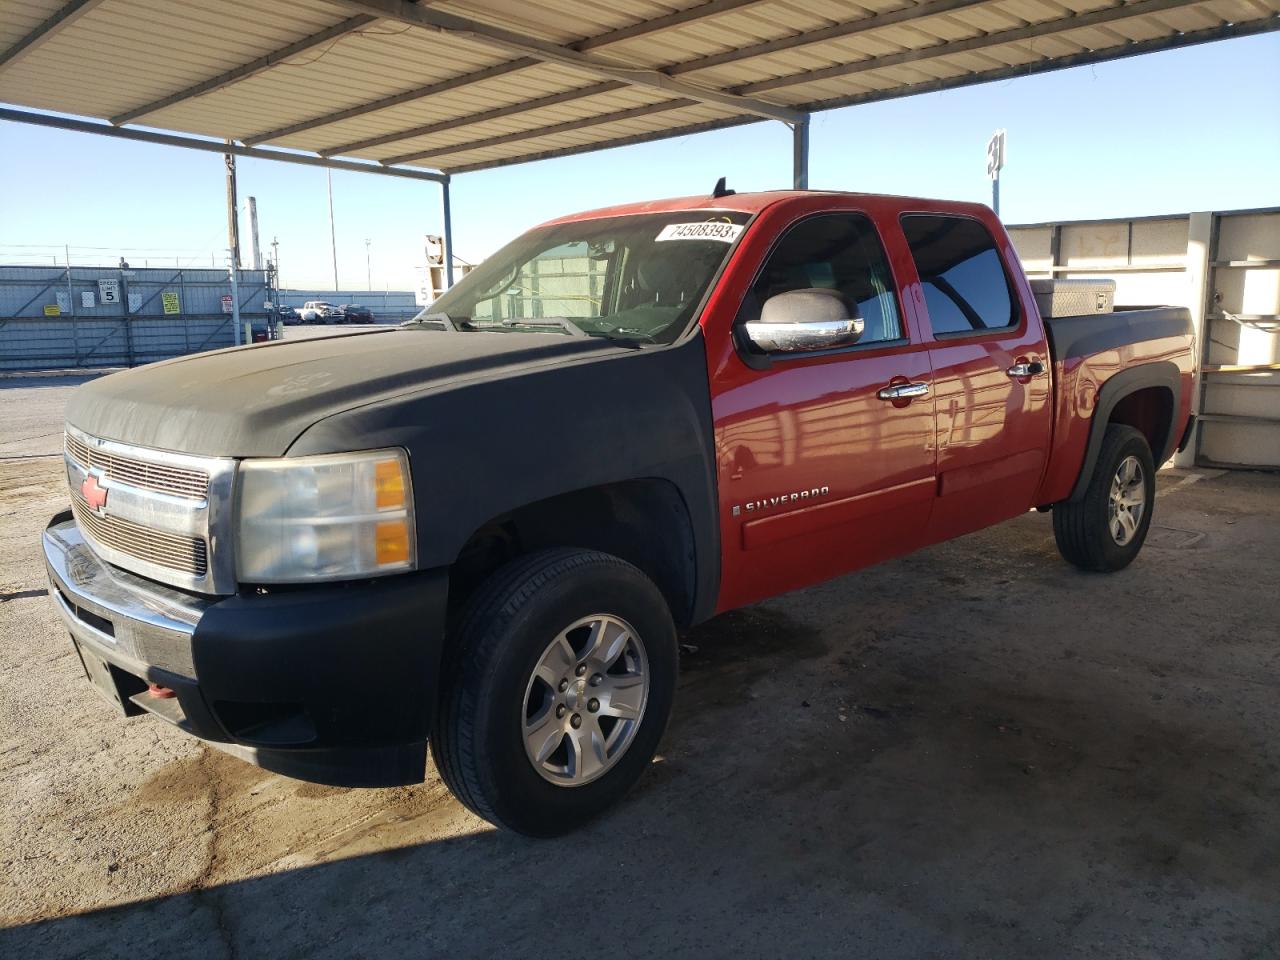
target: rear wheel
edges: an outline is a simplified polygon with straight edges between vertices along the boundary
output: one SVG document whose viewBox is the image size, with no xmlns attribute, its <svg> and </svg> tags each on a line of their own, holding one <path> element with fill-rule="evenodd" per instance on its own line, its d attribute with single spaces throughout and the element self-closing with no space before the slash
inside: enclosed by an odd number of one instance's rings
<svg viewBox="0 0 1280 960">
<path fill-rule="evenodd" d="M 1107 427 L 1092 477 L 1081 501 L 1065 501 L 1054 506 L 1053 521 L 1055 536 L 1060 552 L 1066 560 L 1083 570 L 1095 572 L 1113 572 L 1124 568 L 1138 555 L 1150 525 L 1155 496 L 1155 467 L 1148 442 L 1141 432 L 1127 425 L 1113 424 Z"/>
<path fill-rule="evenodd" d="M 544 551 L 516 560 L 493 575 L 470 600 L 446 658 L 441 702 L 430 744 L 445 785 L 472 811 L 496 824 L 531 836 L 553 836 L 572 830 L 620 800 L 650 763 L 671 713 L 677 670 L 675 629 L 661 592 L 638 569 L 615 557 L 597 552 L 561 549 Z"/>
</svg>

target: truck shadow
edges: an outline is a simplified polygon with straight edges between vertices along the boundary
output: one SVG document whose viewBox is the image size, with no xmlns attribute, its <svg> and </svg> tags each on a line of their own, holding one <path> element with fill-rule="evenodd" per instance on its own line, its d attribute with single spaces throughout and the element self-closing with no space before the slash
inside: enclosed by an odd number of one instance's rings
<svg viewBox="0 0 1280 960">
<path fill-rule="evenodd" d="M 345 842 L 312 852 L 323 861 L 134 903 L 0 930 L 0 955 L 53 957 L 349 957 L 393 954 L 461 957 L 580 956 L 621 949 L 625 956 L 1052 956 L 1140 942 L 1154 956 L 1194 956 L 1210 941 L 1231 957 L 1278 946 L 1280 872 L 1280 759 L 1259 728 L 1218 712 L 1210 725 L 1194 709 L 1199 690 L 1173 682 L 1166 702 L 1154 699 L 1142 666 L 1118 668 L 1084 638 L 1073 651 L 1052 650 L 1053 672 L 998 648 L 981 650 L 958 634 L 916 635 L 849 625 L 836 640 L 803 617 L 803 603 L 783 600 L 717 619 L 684 636 L 684 678 L 673 728 L 651 772 L 623 806 L 567 839 L 531 842 L 468 819 L 459 831 L 457 807 L 442 797 L 411 816 L 387 817 Z M 1178 918 L 1202 931 L 1200 944 L 1185 942 Z"/>
</svg>

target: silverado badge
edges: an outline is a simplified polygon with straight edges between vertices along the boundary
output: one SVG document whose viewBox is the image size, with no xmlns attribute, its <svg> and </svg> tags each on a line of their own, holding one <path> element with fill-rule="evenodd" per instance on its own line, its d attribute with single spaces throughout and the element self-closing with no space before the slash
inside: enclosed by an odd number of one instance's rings
<svg viewBox="0 0 1280 960">
<path fill-rule="evenodd" d="M 830 491 L 829 485 L 767 497 L 732 506 L 732 516 L 740 516 L 743 512 L 750 513 L 760 512 L 780 506 L 794 504 L 829 495 Z"/>
</svg>

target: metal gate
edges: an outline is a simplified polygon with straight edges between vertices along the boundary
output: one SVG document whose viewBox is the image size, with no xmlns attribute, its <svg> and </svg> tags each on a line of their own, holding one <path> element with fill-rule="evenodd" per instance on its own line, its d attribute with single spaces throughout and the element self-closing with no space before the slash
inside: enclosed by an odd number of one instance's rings
<svg viewBox="0 0 1280 960">
<path fill-rule="evenodd" d="M 31 370 L 83 367 L 132 366 L 235 344 L 229 272 L 220 269 L 0 266 L 0 370 Z M 267 328 L 272 294 L 268 271 L 240 270 L 237 283 L 241 322 Z"/>
</svg>

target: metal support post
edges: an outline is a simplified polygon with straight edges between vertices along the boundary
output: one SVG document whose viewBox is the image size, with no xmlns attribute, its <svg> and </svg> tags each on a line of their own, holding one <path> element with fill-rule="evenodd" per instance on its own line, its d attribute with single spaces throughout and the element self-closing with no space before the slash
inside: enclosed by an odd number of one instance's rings
<svg viewBox="0 0 1280 960">
<path fill-rule="evenodd" d="M 1213 241 L 1215 214 L 1208 212 L 1190 213 L 1188 228 L 1188 245 L 1185 267 L 1189 290 L 1187 304 L 1191 317 L 1197 353 L 1197 369 L 1192 388 L 1191 413 L 1198 415 L 1202 412 L 1203 366 L 1209 358 L 1208 322 L 1206 318 L 1211 296 L 1211 262 L 1214 256 Z M 1173 463 L 1178 467 L 1194 467 L 1197 459 L 1201 426 L 1197 426 L 1191 440 L 1184 450 L 1175 454 Z"/>
<path fill-rule="evenodd" d="M 809 115 L 805 115 L 802 119 L 791 124 L 793 144 L 793 188 L 797 190 L 807 190 L 809 181 L 808 175 L 809 155 L 809 137 L 810 119 Z"/>
<path fill-rule="evenodd" d="M 1000 185 L 999 174 L 997 170 L 996 176 L 992 179 L 992 208 L 998 219 L 1000 213 Z"/>
<path fill-rule="evenodd" d="M 129 300 L 128 283 L 126 272 L 123 268 L 120 272 L 120 294 L 122 314 L 125 326 L 128 367 L 134 366 L 136 358 L 131 312 L 129 308 Z"/>
<path fill-rule="evenodd" d="M 191 353 L 190 330 L 190 319 L 187 313 L 187 296 L 185 286 L 185 276 L 183 271 L 180 267 L 178 272 L 179 292 L 179 313 L 176 317 L 182 326 L 183 332 L 185 353 Z"/>
<path fill-rule="evenodd" d="M 242 344 L 242 333 L 240 325 L 240 319 L 238 277 L 238 268 L 233 262 L 229 271 L 231 287 L 232 305 L 232 322 L 234 330 L 234 343 L 237 347 Z"/>
<path fill-rule="evenodd" d="M 441 182 L 442 197 L 444 262 L 446 286 L 450 289 L 454 283 L 453 243 L 451 219 L 450 192 L 450 183 L 447 178 Z"/>
<path fill-rule="evenodd" d="M 75 305 L 71 274 L 71 263 L 69 253 L 69 245 L 63 245 L 66 259 L 66 273 L 67 289 L 72 328 L 73 347 L 75 355 L 75 366 L 82 366 L 81 361 L 77 312 Z"/>
</svg>

